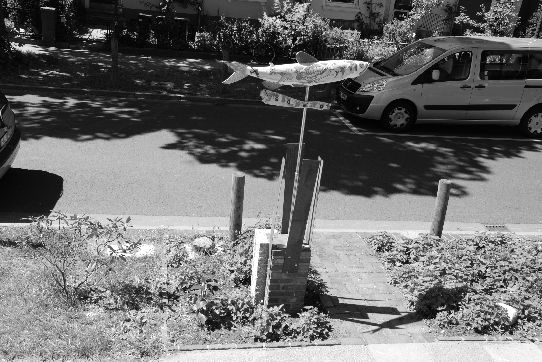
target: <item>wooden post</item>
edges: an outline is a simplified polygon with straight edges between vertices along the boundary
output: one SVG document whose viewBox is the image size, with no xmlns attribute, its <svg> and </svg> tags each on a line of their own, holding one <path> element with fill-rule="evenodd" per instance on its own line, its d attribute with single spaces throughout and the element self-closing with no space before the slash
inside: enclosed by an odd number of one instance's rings
<svg viewBox="0 0 542 362">
<path fill-rule="evenodd" d="M 289 143 L 285 145 L 287 146 L 283 179 L 284 177 L 284 192 L 282 214 L 281 234 L 287 234 L 289 229 L 294 183 L 295 177 L 295 173 L 298 149 L 298 143 Z M 304 143 L 301 152 L 303 157 Z"/>
<path fill-rule="evenodd" d="M 446 179 L 441 179 L 439 182 L 437 196 L 432 224 L 431 227 L 430 234 L 436 236 L 441 237 L 446 214 L 450 191 L 452 186 L 452 182 Z"/>
<path fill-rule="evenodd" d="M 319 160 L 303 160 L 301 164 L 297 188 L 297 192 L 291 219 L 290 227 L 284 261 L 283 272 L 296 272 L 298 268 L 299 258 L 302 250 L 305 231 L 307 226 L 313 196 L 321 161 Z"/>
<path fill-rule="evenodd" d="M 243 207 L 244 195 L 245 175 L 241 173 L 235 173 L 232 178 L 231 210 L 230 216 L 229 235 L 231 241 L 235 240 L 241 232 Z"/>
</svg>

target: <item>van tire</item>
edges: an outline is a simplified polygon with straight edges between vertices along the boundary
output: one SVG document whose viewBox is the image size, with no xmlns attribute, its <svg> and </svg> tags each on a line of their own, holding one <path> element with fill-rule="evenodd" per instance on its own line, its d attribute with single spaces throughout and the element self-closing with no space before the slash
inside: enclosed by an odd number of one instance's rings
<svg viewBox="0 0 542 362">
<path fill-rule="evenodd" d="M 414 106 L 408 102 L 404 101 L 396 101 L 387 106 L 383 113 L 381 120 L 385 128 L 391 131 L 405 131 L 411 129 L 414 124 L 416 120 L 416 110 Z"/>
<path fill-rule="evenodd" d="M 542 106 L 537 106 L 526 113 L 522 118 L 520 124 L 520 128 L 523 134 L 529 137 L 534 138 L 542 138 Z"/>
</svg>

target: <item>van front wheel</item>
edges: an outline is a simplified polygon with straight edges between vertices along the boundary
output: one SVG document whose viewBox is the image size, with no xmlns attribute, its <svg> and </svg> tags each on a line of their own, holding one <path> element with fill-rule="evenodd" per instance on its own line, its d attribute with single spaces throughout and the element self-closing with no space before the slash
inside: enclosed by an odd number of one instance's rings
<svg viewBox="0 0 542 362">
<path fill-rule="evenodd" d="M 399 101 L 391 104 L 384 110 L 382 117 L 382 122 L 385 128 L 389 130 L 398 131 L 404 131 L 410 129 L 414 124 L 416 120 L 416 113 L 414 107 L 410 104 L 406 102 Z"/>
<path fill-rule="evenodd" d="M 542 138 L 542 107 L 538 107 L 530 111 L 525 114 L 522 119 L 520 125 L 521 130 L 526 136 L 536 138 Z"/>
</svg>

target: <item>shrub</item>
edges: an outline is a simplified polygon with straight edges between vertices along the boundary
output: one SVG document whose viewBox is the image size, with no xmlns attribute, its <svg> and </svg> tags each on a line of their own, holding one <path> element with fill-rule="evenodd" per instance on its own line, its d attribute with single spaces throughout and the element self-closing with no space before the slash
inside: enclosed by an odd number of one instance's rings
<svg viewBox="0 0 542 362">
<path fill-rule="evenodd" d="M 310 4 L 304 3 L 295 3 L 289 0 L 276 0 L 274 7 L 274 14 L 271 16 L 265 14 L 260 21 L 260 27 L 258 33 L 258 37 L 259 41 L 273 48 L 278 58 L 285 59 L 289 59 L 293 57 L 297 51 L 304 51 L 310 54 L 317 55 L 325 44 L 325 34 L 330 28 L 329 21 L 314 13 L 310 8 Z"/>
<path fill-rule="evenodd" d="M 216 39 L 220 48 L 233 50 L 238 54 L 242 54 L 247 55 L 251 54 L 255 41 L 257 30 L 257 24 L 248 19 L 229 19 L 222 16 L 217 26 Z"/>
<path fill-rule="evenodd" d="M 435 318 L 435 323 L 440 327 L 485 334 L 490 333 L 511 333 L 526 336 L 542 333 L 542 323 L 540 319 L 542 312 L 542 266 L 540 262 L 542 255 L 542 248 L 538 242 L 507 234 L 494 234 L 480 233 L 468 238 L 442 239 L 426 235 L 413 239 L 403 239 L 395 242 L 389 235 L 381 234 L 371 237 L 368 241 L 378 253 L 391 273 L 391 282 L 403 289 L 412 308 L 425 318 Z M 519 310 L 519 318 L 516 324 L 510 325 L 503 309 L 495 303 L 502 302 Z"/>
<path fill-rule="evenodd" d="M 414 41 L 416 37 L 416 29 L 421 19 L 428 14 L 430 14 L 434 8 L 441 7 L 445 1 L 441 0 L 412 0 L 412 9 L 404 20 L 395 19 L 385 25 L 383 32 L 383 40 L 395 43 L 397 47 L 405 43 L 410 43 Z"/>
<path fill-rule="evenodd" d="M 205 31 L 197 32 L 196 31 L 194 41 L 189 43 L 190 47 L 195 50 L 202 51 L 212 52 L 221 50 L 219 44 L 215 37 L 211 32 Z"/>
<path fill-rule="evenodd" d="M 125 234 L 130 218 L 123 220 L 119 218 L 110 220 L 105 225 L 86 216 L 70 216 L 60 213 L 54 213 L 50 216 L 33 218 L 32 231 L 27 237 L 27 244 L 34 247 L 35 252 L 46 268 L 48 274 L 65 301 L 71 304 L 76 302 L 80 293 L 97 285 L 112 271 L 117 261 L 124 260 L 124 254 L 132 251 L 139 246 L 140 242 L 134 242 L 127 238 Z"/>
<path fill-rule="evenodd" d="M 482 21 L 479 22 L 471 18 L 465 14 L 464 9 L 461 9 L 460 13 L 455 19 L 455 23 L 466 27 L 466 34 L 478 34 L 490 36 L 513 36 L 514 31 L 520 20 L 517 16 L 515 8 L 517 4 L 508 0 L 497 0 L 492 2 L 489 8 L 487 8 L 482 5 L 480 11 L 476 14 L 481 17 Z"/>
<path fill-rule="evenodd" d="M 396 238 L 392 235 L 386 232 L 382 232 L 384 233 L 380 233 L 373 235 L 368 238 L 368 242 L 373 248 L 377 253 L 389 252 L 393 250 L 395 246 L 396 242 Z"/>
<path fill-rule="evenodd" d="M 317 308 L 308 306 L 301 312 L 290 328 L 291 332 L 290 332 L 295 340 L 304 341 L 325 340 L 329 338 L 331 330 L 331 326 L 327 315 L 320 313 Z"/>
<path fill-rule="evenodd" d="M 528 20 L 524 34 L 525 37 L 530 37 L 539 38 L 540 36 L 540 29 L 537 28 L 542 16 L 542 4 L 540 4 L 537 9 Z M 538 33 L 537 32 L 538 29 Z"/>
</svg>

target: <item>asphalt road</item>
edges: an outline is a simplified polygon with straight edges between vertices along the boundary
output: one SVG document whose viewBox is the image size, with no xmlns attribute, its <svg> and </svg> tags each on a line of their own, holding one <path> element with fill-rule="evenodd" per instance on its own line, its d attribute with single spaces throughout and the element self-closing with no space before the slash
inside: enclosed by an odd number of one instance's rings
<svg viewBox="0 0 542 362">
<path fill-rule="evenodd" d="M 18 217 L 42 213 L 52 209 L 70 213 L 139 215 L 229 216 L 232 173 L 239 171 L 246 174 L 244 213 L 246 217 L 270 217 L 277 208 L 278 180 L 285 143 L 298 141 L 301 111 L 280 108 L 116 99 L 91 96 L 40 96 L 28 94 L 9 94 L 23 133 L 21 148 L 13 167 L 0 182 L 3 195 L 0 207 L 0 221 L 12 221 Z M 324 166 L 316 218 L 338 219 L 427 221 L 431 218 L 438 181 L 441 177 L 451 179 L 455 185 L 448 209 L 447 221 L 492 223 L 538 223 L 542 221 L 541 184 L 542 142 L 521 137 L 515 128 L 487 126 L 419 126 L 409 134 L 401 135 L 388 134 L 372 122 L 337 115 L 331 112 L 309 111 L 305 138 L 308 158 L 323 157 Z"/>
</svg>

